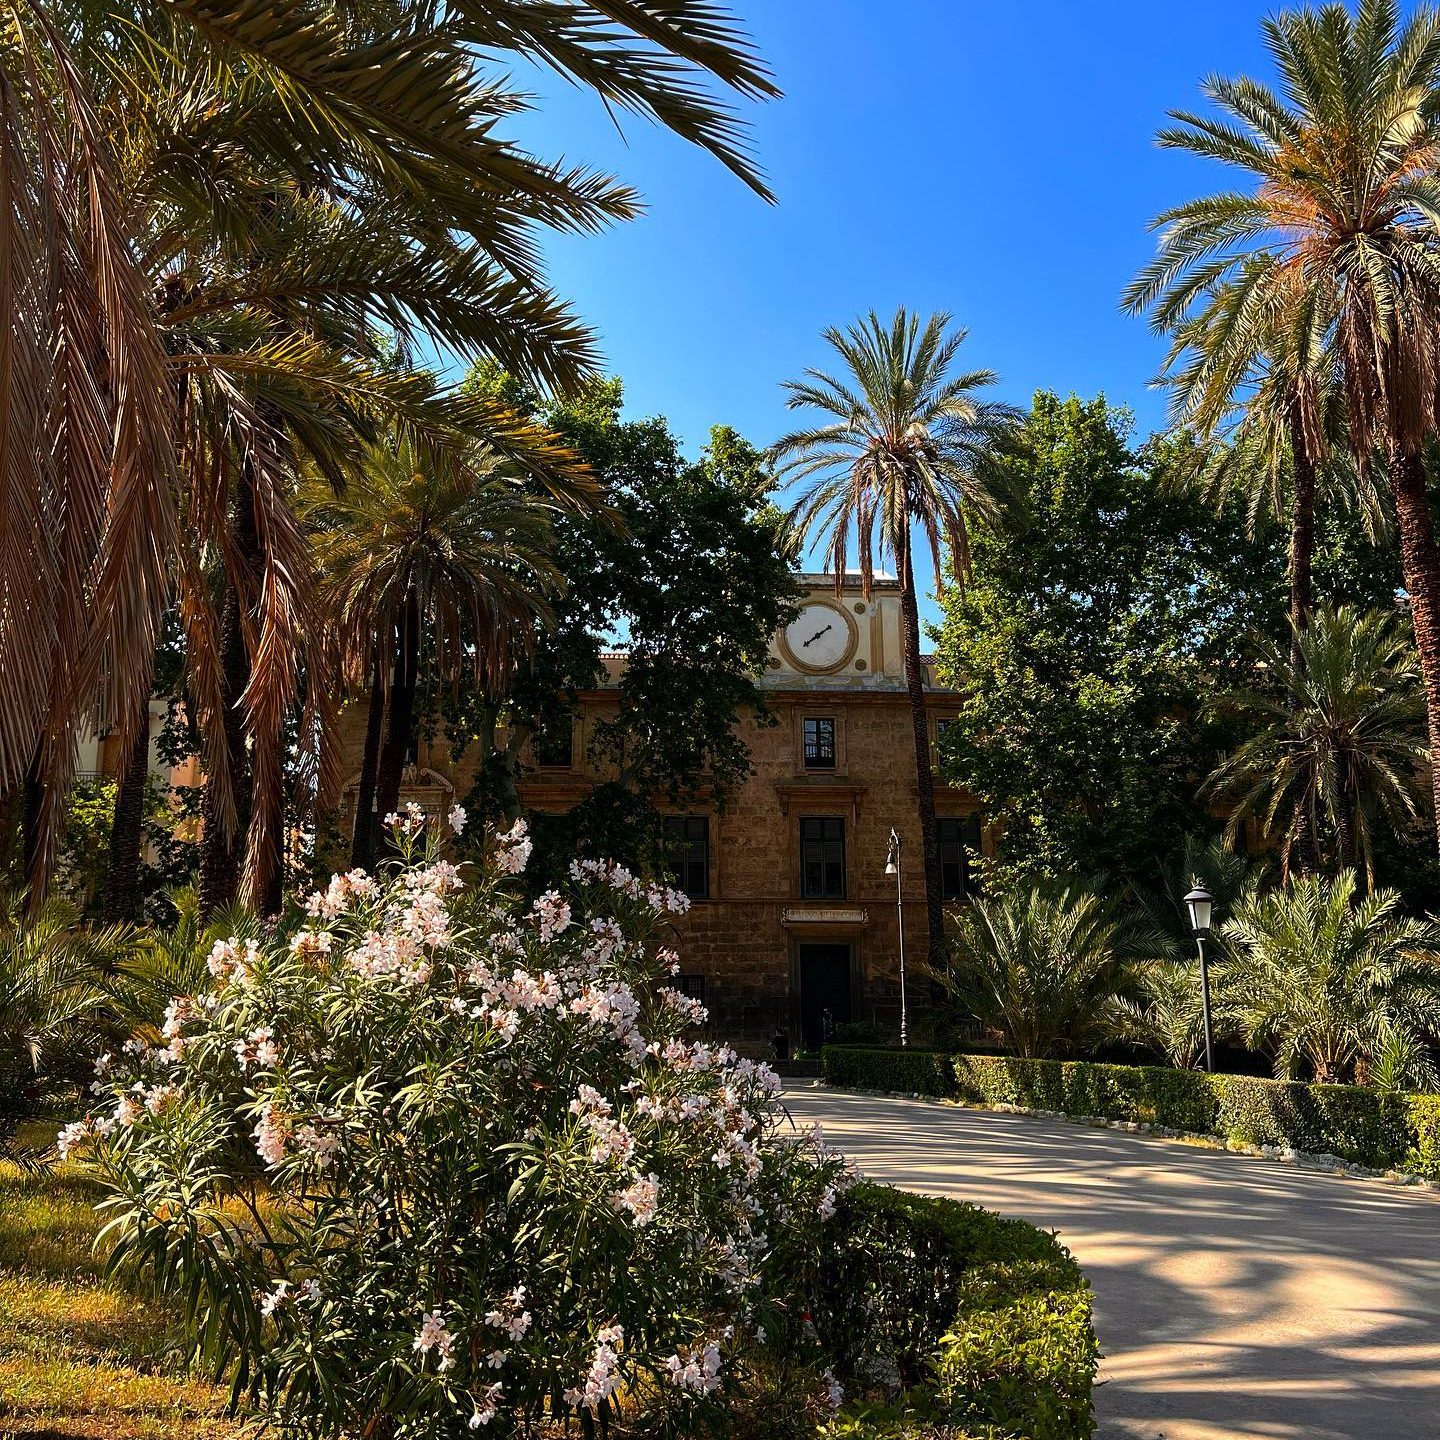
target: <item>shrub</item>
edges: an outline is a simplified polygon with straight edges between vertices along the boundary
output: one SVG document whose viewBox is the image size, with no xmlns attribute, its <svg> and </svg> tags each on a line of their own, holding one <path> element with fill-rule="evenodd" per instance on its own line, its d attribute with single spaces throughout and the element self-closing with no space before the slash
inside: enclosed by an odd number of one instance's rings
<svg viewBox="0 0 1440 1440">
<path fill-rule="evenodd" d="M 1147 1123 L 1250 1145 L 1269 1145 L 1316 1153 L 1333 1153 L 1349 1161 L 1378 1169 L 1403 1165 L 1414 1141 L 1410 1107 L 1419 1097 L 1405 1097 L 1357 1087 L 1310 1085 L 1251 1077 L 1073 1062 L 1032 1062 L 996 1057 L 955 1056 L 958 1097 L 974 1102 L 1056 1110 L 1070 1115 Z"/>
<path fill-rule="evenodd" d="M 1440 1095 L 1405 1096 L 1408 1113 L 1411 1145 L 1405 1157 L 1404 1168 L 1427 1179 L 1440 1181 Z"/>
<path fill-rule="evenodd" d="M 815 1324 L 841 1378 L 862 1390 L 897 1394 L 929 1379 L 934 1418 L 944 1425 L 1040 1440 L 1072 1440 L 1092 1434 L 1091 1402 L 1098 1352 L 1091 1325 L 1089 1287 L 1072 1257 L 1054 1237 L 1020 1221 L 1004 1219 L 972 1205 L 864 1184 L 841 1198 L 815 1300 Z"/>
<path fill-rule="evenodd" d="M 953 1094 L 953 1080 L 950 1070 L 950 1057 L 944 1053 L 919 1049 L 884 1049 L 855 1046 L 827 1045 L 822 1050 L 822 1071 L 829 1083 L 850 1088 L 892 1090 L 913 1094 L 941 1097 Z"/>
<path fill-rule="evenodd" d="M 807 1142 L 785 1139 L 772 1072 L 684 1034 L 704 1012 L 664 982 L 679 962 L 653 942 L 666 915 L 686 902 L 601 861 L 576 864 L 570 899 L 549 891 L 526 909 L 504 876 L 521 868 L 529 846 L 519 826 L 463 889 L 456 868 L 417 848 L 418 810 L 400 833 L 405 860 L 382 877 L 339 876 L 271 940 L 215 944 L 210 993 L 173 1001 L 158 1048 L 133 1040 L 98 1082 L 112 1108 L 66 1129 L 64 1145 L 82 1150 L 105 1185 L 115 1263 L 148 1274 L 179 1301 L 198 1351 L 232 1364 L 236 1386 L 282 1434 L 443 1438 L 578 1413 L 587 1434 L 613 1414 L 621 1395 L 640 1395 L 684 1434 L 715 1424 L 757 1353 L 759 1329 L 789 1367 L 792 1409 L 821 1400 L 820 1354 L 788 1306 L 790 1279 L 820 1248 L 842 1168 Z"/>
<path fill-rule="evenodd" d="M 1440 1096 L 1404 1095 L 1353 1086 L 1318 1085 L 1154 1067 L 1037 1060 L 985 1055 L 948 1056 L 951 1079 L 942 1093 L 968 1103 L 991 1107 L 1003 1105 L 1126 1122 L 1146 1123 L 1249 1145 L 1264 1145 L 1339 1156 L 1348 1161 L 1376 1169 L 1399 1168 L 1440 1181 Z M 825 1051 L 824 1077 L 831 1084 L 876 1089 L 913 1089 L 907 1062 L 892 1064 L 893 1051 Z"/>
</svg>

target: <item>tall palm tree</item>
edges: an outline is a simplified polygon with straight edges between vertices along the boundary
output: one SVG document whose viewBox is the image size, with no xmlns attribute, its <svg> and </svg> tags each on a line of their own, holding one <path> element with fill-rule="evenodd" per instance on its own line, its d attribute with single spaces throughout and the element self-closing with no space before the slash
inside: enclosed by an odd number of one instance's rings
<svg viewBox="0 0 1440 1440">
<path fill-rule="evenodd" d="M 1133 309 L 1150 309 L 1158 327 L 1173 332 L 1208 314 L 1226 316 L 1215 364 L 1239 372 L 1280 320 L 1303 312 L 1329 352 L 1340 376 L 1353 452 L 1361 460 L 1377 448 L 1384 452 L 1397 515 L 1403 576 L 1412 607 L 1426 696 L 1431 750 L 1440 755 L 1440 557 L 1429 509 L 1423 452 L 1440 419 L 1440 271 L 1434 263 L 1440 233 L 1440 15 L 1422 6 L 1402 25 L 1395 0 L 1362 0 L 1353 16 L 1339 3 L 1282 13 L 1263 21 L 1263 34 L 1280 76 L 1281 94 L 1251 79 L 1209 79 L 1205 91 L 1221 114 L 1213 117 L 1174 112 L 1175 126 L 1159 132 L 1159 143 L 1233 166 L 1250 181 L 1245 187 L 1184 203 L 1158 216 L 1159 251 L 1126 294 Z M 1432 766 L 1432 794 L 1440 801 L 1440 766 Z"/>
<path fill-rule="evenodd" d="M 1285 874 L 1297 863 L 1308 869 L 1327 857 L 1338 867 L 1362 866 L 1373 885 L 1372 834 L 1378 818 L 1396 827 L 1416 820 L 1415 782 L 1427 752 L 1424 742 L 1424 698 L 1408 628 L 1399 616 L 1344 607 L 1317 609 L 1309 629 L 1297 633 L 1293 648 L 1262 637 L 1252 661 L 1264 684 L 1218 696 L 1215 704 L 1225 713 L 1239 713 L 1254 729 L 1207 781 L 1206 793 L 1233 806 L 1226 833 L 1233 840 L 1246 818 L 1258 818 L 1266 835 L 1279 837 Z"/>
<path fill-rule="evenodd" d="M 402 397 L 378 380 L 372 333 L 377 326 L 475 358 L 487 355 L 542 386 L 573 383 L 593 365 L 592 337 L 543 284 L 535 239 L 538 227 L 590 231 L 635 212 L 635 196 L 602 176 L 534 161 L 494 132 L 523 102 L 479 67 L 475 56 L 522 52 L 708 149 L 764 195 L 739 119 L 706 82 L 757 98 L 777 92 L 731 18 L 708 0 L 609 0 L 558 7 L 541 0 L 443 8 L 392 1 L 337 7 L 320 0 L 261 7 L 183 0 L 96 5 L 90 0 L 17 0 L 0 6 L 0 292 L 9 324 L 0 381 L 0 797 L 25 786 L 37 883 L 51 859 L 80 717 L 105 687 L 126 754 L 145 709 L 159 616 L 179 596 L 214 802 L 209 844 L 235 848 L 244 829 L 245 755 L 262 765 L 251 832 L 275 825 L 276 722 L 295 701 L 305 585 L 291 563 L 304 555 L 285 507 L 287 476 L 307 457 L 337 468 L 356 431 L 374 433 Z M 220 604 L 208 589 L 221 559 Z"/>
<path fill-rule="evenodd" d="M 1047 1058 L 1086 1048 L 1115 1032 L 1117 997 L 1131 986 L 1131 964 L 1157 943 L 1147 929 L 1122 921 L 1095 894 L 1068 887 L 1007 888 L 981 898 L 959 915 L 954 926 L 953 964 L 933 975 L 963 1009 L 1000 1034 L 1018 1057 Z"/>
<path fill-rule="evenodd" d="M 1272 1053 L 1277 1076 L 1295 1076 L 1307 1069 L 1316 1081 L 1338 1083 L 1361 1077 L 1379 1060 L 1396 1052 L 1395 1037 L 1407 1039 L 1411 1073 L 1404 1080 L 1413 1087 L 1434 1085 L 1436 1076 L 1423 1040 L 1440 1032 L 1440 925 L 1404 915 L 1398 893 L 1384 890 L 1358 897 L 1355 873 L 1344 870 L 1338 877 L 1303 876 L 1284 888 L 1246 899 L 1220 933 L 1229 950 L 1228 984 L 1249 1043 Z"/>
<path fill-rule="evenodd" d="M 900 585 L 904 657 L 917 771 L 930 956 L 939 966 L 945 945 L 931 764 L 914 549 L 917 529 L 930 551 L 937 587 L 946 581 L 940 545 L 947 545 L 955 573 L 963 577 L 969 565 L 969 528 L 973 520 L 994 518 L 998 503 L 986 470 L 1019 418 L 1013 407 L 978 397 L 997 378 L 990 370 L 956 370 L 956 357 L 967 331 L 950 328 L 950 316 L 937 312 L 924 321 L 900 307 L 887 326 L 873 311 L 843 331 L 832 327 L 823 334 L 844 367 L 838 376 L 814 369 L 786 385 L 788 408 L 817 410 L 827 420 L 784 436 L 773 446 L 783 474 L 801 481 L 801 492 L 789 515 L 800 540 L 819 530 L 827 537 L 827 559 L 841 587 L 854 532 L 864 593 L 870 596 L 876 558 L 893 557 Z"/>
<path fill-rule="evenodd" d="M 382 816 L 395 810 L 416 721 L 415 704 L 422 666 L 444 682 L 456 683 L 464 672 L 493 690 L 502 685 L 516 651 L 526 649 L 562 582 L 552 559 L 550 517 L 557 506 L 505 472 L 492 454 L 476 451 L 463 463 L 439 464 L 405 442 L 370 447 L 359 477 L 338 497 L 320 490 L 306 507 L 323 588 L 325 612 L 346 671 L 369 688 L 367 727 L 357 798 L 352 864 L 367 868 L 375 859 L 371 811 Z"/>
</svg>

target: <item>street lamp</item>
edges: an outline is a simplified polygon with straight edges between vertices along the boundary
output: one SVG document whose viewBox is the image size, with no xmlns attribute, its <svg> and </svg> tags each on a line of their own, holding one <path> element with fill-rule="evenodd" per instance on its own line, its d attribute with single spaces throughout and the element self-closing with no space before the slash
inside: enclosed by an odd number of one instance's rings
<svg viewBox="0 0 1440 1440">
<path fill-rule="evenodd" d="M 1206 1070 L 1213 1073 L 1212 1027 L 1210 1007 L 1208 967 L 1204 941 L 1211 929 L 1213 898 L 1210 893 L 1198 885 L 1184 897 L 1190 918 L 1192 933 L 1196 941 L 1199 954 L 1202 990 L 1202 1007 Z"/>
<path fill-rule="evenodd" d="M 900 1026 L 900 1039 L 902 1047 L 908 1047 L 908 1024 L 905 967 L 903 904 L 901 869 L 901 841 L 897 831 L 893 827 L 890 831 L 885 873 L 896 877 L 896 895 L 899 942 L 899 968 L 901 1009 Z"/>
</svg>

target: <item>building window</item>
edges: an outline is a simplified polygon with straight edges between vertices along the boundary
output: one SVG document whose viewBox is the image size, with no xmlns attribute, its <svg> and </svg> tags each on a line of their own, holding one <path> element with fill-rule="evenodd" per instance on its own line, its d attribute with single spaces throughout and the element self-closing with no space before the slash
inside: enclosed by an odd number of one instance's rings
<svg viewBox="0 0 1440 1440">
<path fill-rule="evenodd" d="M 708 898 L 709 846 L 709 822 L 706 816 L 667 816 L 664 821 L 667 845 L 667 856 L 675 885 L 691 899 Z"/>
<path fill-rule="evenodd" d="M 971 899 L 974 889 L 974 882 L 971 870 L 970 853 L 979 854 L 981 847 L 981 826 L 978 816 L 937 820 L 937 842 L 940 863 L 942 900 L 946 902 L 965 901 Z"/>
<path fill-rule="evenodd" d="M 706 1001 L 706 989 L 705 976 L 701 974 L 687 974 L 683 973 L 674 977 L 673 986 L 680 994 L 703 1005 Z"/>
<path fill-rule="evenodd" d="M 544 769 L 572 769 L 574 758 L 574 727 L 572 718 L 567 715 L 554 723 L 543 727 L 534 734 L 531 741 L 531 749 L 536 765 Z"/>
<path fill-rule="evenodd" d="M 834 770 L 836 766 L 836 730 L 834 717 L 806 717 L 803 723 L 804 765 L 806 769 Z"/>
<path fill-rule="evenodd" d="M 844 820 L 837 817 L 807 817 L 800 820 L 801 871 L 801 894 L 804 899 L 845 899 Z"/>
</svg>

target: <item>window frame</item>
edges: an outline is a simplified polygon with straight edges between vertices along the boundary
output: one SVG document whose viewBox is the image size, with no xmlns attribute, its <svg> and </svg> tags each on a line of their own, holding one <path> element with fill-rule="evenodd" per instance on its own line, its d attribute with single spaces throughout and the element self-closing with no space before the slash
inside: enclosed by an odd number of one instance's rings
<svg viewBox="0 0 1440 1440">
<path fill-rule="evenodd" d="M 843 816 L 827 815 L 815 816 L 799 816 L 798 827 L 799 881 L 800 898 L 808 900 L 845 901 L 848 893 L 845 839 L 845 820 Z M 811 864 L 820 866 L 820 880 L 817 888 L 812 889 L 808 880 Z M 820 853 L 812 858 L 812 847 L 818 847 Z M 838 886 L 832 886 L 831 880 L 838 875 Z M 807 834 L 807 830 L 814 831 L 818 826 L 818 833 Z M 833 833 L 827 833 L 827 827 L 834 827 Z"/>
<path fill-rule="evenodd" d="M 807 772 L 816 771 L 835 774 L 839 767 L 839 737 L 836 717 L 832 715 L 804 715 L 801 721 L 801 754 L 802 766 Z M 828 759 L 824 755 L 821 742 L 824 730 L 828 730 Z M 811 754 L 810 734 L 812 725 L 816 729 L 815 758 Z"/>
<path fill-rule="evenodd" d="M 705 814 L 678 814 L 662 816 L 667 843 L 666 863 L 670 870 L 672 881 L 691 901 L 711 899 L 710 871 L 711 855 L 710 832 L 710 816 Z M 678 844 L 672 859 L 671 843 L 678 840 L 693 848 L 683 856 L 678 853 Z M 697 874 L 701 883 L 699 890 L 692 888 L 692 882 Z M 687 833 L 691 827 L 698 827 L 698 834 L 694 835 Z M 699 849 L 698 855 L 692 850 L 698 843 Z"/>
<path fill-rule="evenodd" d="M 532 761 L 538 770 L 555 772 L 572 771 L 575 767 L 576 744 L 575 727 L 575 716 L 567 716 L 564 726 L 557 726 L 555 734 L 550 734 L 543 728 L 532 733 L 530 740 L 530 749 Z M 563 740 L 566 744 L 564 760 L 548 758 L 545 749 L 546 743 L 553 743 L 558 747 Z"/>
<path fill-rule="evenodd" d="M 979 814 L 959 816 L 943 816 L 936 819 L 936 837 L 941 883 L 941 901 L 947 904 L 968 903 L 973 900 L 976 888 L 969 852 L 982 853 L 983 827 Z M 958 869 L 958 886 L 952 888 L 947 882 L 947 869 Z M 946 830 L 954 826 L 954 838 L 946 838 Z"/>
</svg>

